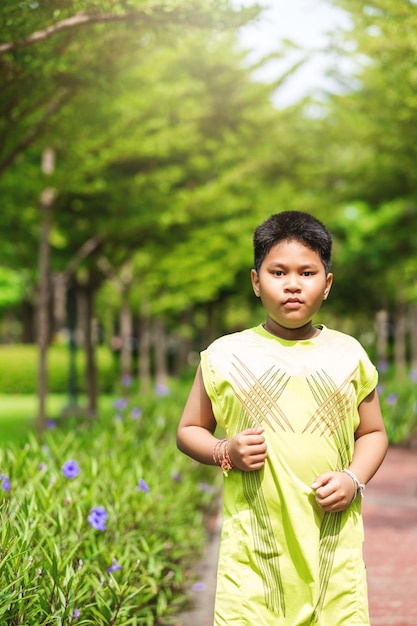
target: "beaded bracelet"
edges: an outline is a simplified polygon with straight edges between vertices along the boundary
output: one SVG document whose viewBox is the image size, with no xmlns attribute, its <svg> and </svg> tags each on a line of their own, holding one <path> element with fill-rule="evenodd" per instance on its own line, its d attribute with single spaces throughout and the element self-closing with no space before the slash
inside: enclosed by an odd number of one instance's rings
<svg viewBox="0 0 417 626">
<path fill-rule="evenodd" d="M 213 451 L 213 460 L 216 465 L 220 466 L 224 475 L 228 477 L 228 472 L 234 468 L 234 466 L 231 460 L 229 452 L 229 440 L 225 439 L 220 439 L 215 445 Z"/>
<path fill-rule="evenodd" d="M 223 439 L 219 439 L 221 440 L 218 440 L 214 447 L 213 452 L 213 460 L 215 465 L 220 466 L 221 466 L 221 460 L 219 452 L 220 452 L 220 449 L 225 442 L 225 440 Z"/>
<path fill-rule="evenodd" d="M 352 499 L 352 503 L 356 498 L 359 492 L 362 498 L 364 498 L 365 484 L 361 483 L 360 482 L 357 476 L 350 470 L 346 468 L 341 471 L 349 475 L 352 479 L 354 483 L 355 487 L 355 491 L 354 495 Z"/>
<path fill-rule="evenodd" d="M 229 440 L 225 441 L 224 449 L 223 451 L 224 455 L 223 459 L 221 463 L 221 468 L 225 476 L 228 476 L 228 471 L 233 470 L 234 466 L 231 460 L 229 452 Z"/>
</svg>

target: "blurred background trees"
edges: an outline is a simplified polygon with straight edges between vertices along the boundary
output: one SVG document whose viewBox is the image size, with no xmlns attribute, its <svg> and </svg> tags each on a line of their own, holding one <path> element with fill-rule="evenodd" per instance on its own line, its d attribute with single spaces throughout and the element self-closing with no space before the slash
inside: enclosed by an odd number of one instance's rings
<svg viewBox="0 0 417 626">
<path fill-rule="evenodd" d="M 168 376 L 181 374 L 213 337 L 262 321 L 259 305 L 251 292 L 249 273 L 252 263 L 251 238 L 254 227 L 273 212 L 289 209 L 306 210 L 327 222 L 335 236 L 334 288 L 320 320 L 356 334 L 379 361 L 395 361 L 398 376 L 417 367 L 416 297 L 417 249 L 414 236 L 417 220 L 416 128 L 417 78 L 414 61 L 417 50 L 417 5 L 406 0 L 333 1 L 350 15 L 350 27 L 330 34 L 327 52 L 351 63 L 349 75 L 333 71 L 334 91 L 319 98 L 307 97 L 291 106 L 278 107 L 272 98 L 276 90 L 285 90 L 287 74 L 273 76 L 269 83 L 258 82 L 239 39 L 239 29 L 259 14 L 259 6 L 240 8 L 233 2 L 78 0 L 16 3 L 4 0 L 0 7 L 2 41 L 0 45 L 0 191 L 3 205 L 0 257 L 0 342 L 31 343 L 68 346 L 69 382 L 74 395 L 80 385 L 88 392 L 88 413 L 95 415 L 97 403 L 97 346 L 105 346 L 116 355 L 120 376 L 138 378 L 145 393 L 153 382 L 164 385 Z M 75 352 L 81 347 L 86 353 L 85 382 L 77 380 Z M 47 370 L 40 390 L 47 394 Z"/>
</svg>

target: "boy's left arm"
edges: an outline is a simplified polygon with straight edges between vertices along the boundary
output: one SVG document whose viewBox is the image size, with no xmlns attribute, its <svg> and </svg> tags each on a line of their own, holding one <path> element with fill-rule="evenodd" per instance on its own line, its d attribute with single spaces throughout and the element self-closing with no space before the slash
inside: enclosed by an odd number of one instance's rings
<svg viewBox="0 0 417 626">
<path fill-rule="evenodd" d="M 359 407 L 360 424 L 355 433 L 355 444 L 353 457 L 349 468 L 358 478 L 361 483 L 366 484 L 376 472 L 384 459 L 388 446 L 388 440 L 381 412 L 379 400 L 377 392 L 375 388 L 361 403 Z"/>
<path fill-rule="evenodd" d="M 362 401 L 358 409 L 361 423 L 355 433 L 355 443 L 352 461 L 348 469 L 351 474 L 344 472 L 327 472 L 317 477 L 312 486 L 315 491 L 316 501 L 323 510 L 333 512 L 344 510 L 352 501 L 358 489 L 356 482 L 365 485 L 377 471 L 385 456 L 388 446 L 388 441 L 382 417 L 378 395 L 375 389 Z"/>
</svg>

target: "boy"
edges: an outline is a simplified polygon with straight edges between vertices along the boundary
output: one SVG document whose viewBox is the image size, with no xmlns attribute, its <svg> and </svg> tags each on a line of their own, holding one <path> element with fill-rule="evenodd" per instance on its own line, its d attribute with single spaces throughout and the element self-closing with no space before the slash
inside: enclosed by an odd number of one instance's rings
<svg viewBox="0 0 417 626">
<path fill-rule="evenodd" d="M 285 626 L 369 626 L 365 569 L 362 555 L 363 531 L 360 500 L 366 485 L 382 462 L 388 446 L 376 389 L 377 371 L 356 339 L 312 322 L 314 316 L 329 294 L 333 278 L 330 272 L 332 237 L 324 225 L 310 214 L 289 210 L 270 216 L 254 233 L 255 266 L 251 274 L 254 293 L 260 298 L 267 314 L 265 324 L 217 339 L 201 355 L 201 361 L 178 428 L 177 443 L 180 450 L 204 464 L 220 465 L 224 471 L 223 520 L 218 571 L 215 611 L 215 626 Z M 218 425 L 227 433 L 224 441 L 214 436 Z"/>
</svg>

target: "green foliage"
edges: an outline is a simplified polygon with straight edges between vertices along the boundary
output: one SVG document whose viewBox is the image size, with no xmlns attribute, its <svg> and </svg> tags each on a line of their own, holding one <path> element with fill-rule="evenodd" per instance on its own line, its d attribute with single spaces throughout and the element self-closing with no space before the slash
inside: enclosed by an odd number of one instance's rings
<svg viewBox="0 0 417 626">
<path fill-rule="evenodd" d="M 22 278 L 17 272 L 0 266 L 0 310 L 11 305 L 15 305 L 21 302 L 24 290 Z"/>
<path fill-rule="evenodd" d="M 37 391 L 38 353 L 36 345 L 0 345 L 0 394 L 33 394 Z M 50 393 L 66 393 L 68 389 L 69 367 L 69 357 L 68 348 L 61 346 L 51 346 L 48 351 L 49 389 Z M 98 374 L 98 381 L 100 392 L 105 393 L 113 391 L 115 382 L 115 373 L 114 362 L 110 350 L 100 346 L 97 350 Z M 85 391 L 85 361 L 83 352 L 79 349 L 76 355 L 78 378 L 78 390 L 81 392 Z"/>
<path fill-rule="evenodd" d="M 190 466 L 190 461 L 175 449 L 175 430 L 182 404 L 171 397 L 151 399 L 140 408 L 120 398 L 111 417 L 100 419 L 96 424 L 75 422 L 49 432 L 42 445 L 32 436 L 25 447 L 2 450 L 0 461 L 3 488 L 0 492 L 0 577 L 2 581 L 0 609 L 0 620 L 34 626 L 53 623 L 150 625 L 170 623 L 168 618 L 179 611 L 184 600 L 184 585 L 188 563 L 201 550 L 205 540 L 203 511 L 214 504 L 217 488 L 204 482 L 207 471 L 203 466 Z M 108 516 L 103 530 L 97 529 L 87 520 L 93 507 L 104 507 Z M 72 478 L 67 478 L 62 469 L 68 460 L 76 461 L 80 472 Z M 10 481 L 10 491 L 4 482 L 5 475 Z M 79 611 L 79 617 L 75 620 L 74 611 Z M 115 565 L 114 571 L 105 571 Z"/>
<path fill-rule="evenodd" d="M 236 28 L 256 15 L 258 8 L 236 9 L 232 2 L 141 2 L 133 0 L 129 3 L 77 2 L 77 8 L 88 18 L 108 9 L 116 20 L 57 32 L 53 27 L 63 19 L 73 17 L 75 4 L 50 1 L 46 3 L 25 4 L 17 8 L 8 1 L 0 12 L 7 25 L 3 37 L 17 41 L 30 35 L 31 31 L 49 27 L 50 37 L 23 48 L 18 44 L 4 54 L 10 64 L 0 104 L 6 112 L 0 132 L 5 138 L 0 149 L 0 165 L 5 164 L 1 184 L 7 233 L 21 232 L 24 245 L 3 245 L 1 256 L 33 271 L 33 259 L 38 251 L 39 194 L 46 185 L 58 190 L 52 218 L 52 272 L 66 268 L 82 245 L 93 237 L 101 237 L 100 256 L 110 260 L 113 272 L 120 275 L 123 265 L 141 254 L 140 268 L 132 285 L 130 301 L 136 303 L 146 297 L 156 313 L 181 314 L 186 302 L 204 303 L 233 286 L 240 256 L 236 251 L 243 228 L 251 239 L 256 175 L 252 151 L 267 134 L 274 111 L 270 101 L 271 87 L 254 83 L 243 52 L 236 47 Z M 56 154 L 55 170 L 48 177 L 41 172 L 41 157 L 44 146 L 52 147 Z M 167 247 L 176 257 L 177 272 L 159 262 L 166 257 Z M 87 258 L 76 277 L 81 278 L 87 264 L 93 265 L 95 258 Z M 102 265 L 96 273 L 98 285 L 103 278 Z M 21 158 L 10 160 L 10 155 L 17 151 Z M 118 21 L 131 11 L 132 19 Z M 37 275 L 31 275 L 33 294 Z M 221 237 L 220 222 L 227 235 Z M 200 243 L 212 242 L 208 249 Z M 175 250 L 183 242 L 189 243 Z"/>
<path fill-rule="evenodd" d="M 79 248 L 93 237 L 100 237 L 100 246 L 78 266 L 75 283 L 92 269 L 98 294 L 97 319 L 109 329 L 120 311 L 120 291 L 111 294 L 102 258 L 122 285 L 134 313 L 145 303 L 149 316 L 164 315 L 167 329 L 178 328 L 184 312 L 203 318 L 201 312 L 234 309 L 233 326 L 223 315 L 223 326 L 212 329 L 215 333 L 244 325 L 255 305 L 249 282 L 252 229 L 271 212 L 287 209 L 307 210 L 324 220 L 335 234 L 335 282 L 327 308 L 346 319 L 369 319 L 383 307 L 394 317 L 395 309 L 416 299 L 417 247 L 411 234 L 417 227 L 417 192 L 415 119 L 417 82 L 414 59 L 417 51 L 417 4 L 375 0 L 371 5 L 355 0 L 332 0 L 351 15 L 351 26 L 329 38 L 329 53 L 339 53 L 335 72 L 349 60 L 355 68 L 354 77 L 342 77 L 342 91 L 315 104 L 309 100 L 281 111 L 271 105 L 273 86 L 256 83 L 244 53 L 237 47 L 236 28 L 256 15 L 257 7 L 240 12 L 232 2 L 143 1 L 16 2 L 5 0 L 0 8 L 3 41 L 16 44 L 1 54 L 0 157 L 3 231 L 0 262 L 17 268 L 24 278 L 26 299 L 35 300 L 39 227 L 39 195 L 46 185 L 58 190 L 52 218 L 52 272 L 67 268 Z M 53 147 L 57 156 L 55 170 L 49 177 L 39 171 L 43 147 Z M 56 28 L 57 23 L 82 13 L 91 22 L 82 27 Z M 48 27 L 47 38 L 23 45 L 19 42 Z M 208 326 L 206 317 L 193 327 L 195 344 L 201 344 L 201 329 Z M 108 11 L 110 19 L 96 24 L 91 18 Z M 131 267 L 131 280 L 124 282 L 123 270 Z M 284 90 L 281 78 L 273 84 Z"/>
<path fill-rule="evenodd" d="M 399 198 L 397 200 L 381 204 L 377 212 L 367 204 L 357 201 L 348 203 L 340 214 L 329 218 L 329 225 L 335 236 L 334 266 L 335 282 L 332 292 L 333 308 L 343 313 L 350 309 L 353 315 L 358 316 L 358 311 L 364 310 L 364 300 L 369 315 L 383 308 L 393 311 L 399 303 L 411 302 L 415 301 L 415 283 L 417 251 L 414 239 L 408 235 L 417 227 L 417 206 L 410 200 Z M 360 276 L 360 280 L 352 282 L 352 274 Z M 399 284 L 399 276 L 403 276 L 402 285 Z M 343 214 L 344 220 L 339 219 Z"/>
<path fill-rule="evenodd" d="M 394 371 L 385 364 L 380 363 L 380 369 L 382 370 L 380 383 L 378 387 L 380 397 L 381 407 L 389 440 L 391 444 L 396 444 L 406 442 L 417 427 L 417 386 L 416 388 L 417 374 L 416 370 L 408 373 L 408 378 L 400 381 L 395 377 Z"/>
</svg>

